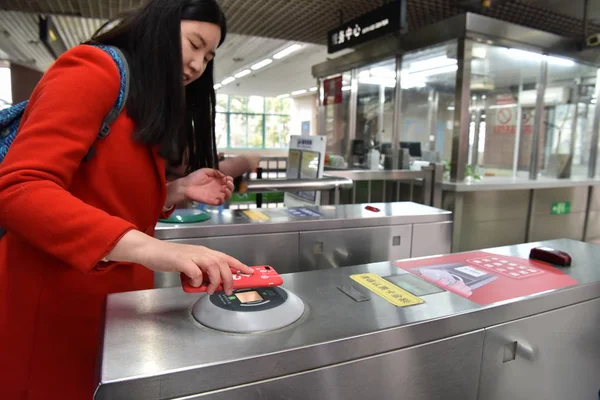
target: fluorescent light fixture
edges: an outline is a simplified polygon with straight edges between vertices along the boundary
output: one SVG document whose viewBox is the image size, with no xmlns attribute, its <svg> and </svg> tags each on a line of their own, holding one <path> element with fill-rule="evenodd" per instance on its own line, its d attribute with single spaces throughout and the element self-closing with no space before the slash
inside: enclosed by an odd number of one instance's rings
<svg viewBox="0 0 600 400">
<path fill-rule="evenodd" d="M 308 90 L 311 92 L 315 92 L 319 89 L 316 87 L 312 87 Z"/>
<path fill-rule="evenodd" d="M 563 58 L 552 56 L 548 56 L 548 62 L 551 64 L 559 65 L 564 66 L 574 66 L 575 62 L 571 60 Z"/>
<path fill-rule="evenodd" d="M 511 104 L 506 104 L 492 105 L 487 108 L 491 109 L 495 109 L 510 108 L 517 107 L 518 104 L 516 103 L 509 103 Z"/>
<path fill-rule="evenodd" d="M 235 81 L 236 78 L 234 77 L 229 77 L 225 79 L 220 83 L 223 85 L 223 86 L 228 84 L 234 81 Z"/>
<path fill-rule="evenodd" d="M 529 51 L 511 48 L 509 48 L 508 53 L 516 57 L 521 58 L 527 58 L 540 61 L 546 59 L 550 65 L 551 64 L 565 66 L 573 66 L 576 64 L 571 60 L 559 57 L 551 56 L 546 56 L 546 55 Z"/>
<path fill-rule="evenodd" d="M 252 71 L 250 69 L 246 69 L 234 75 L 236 79 L 237 78 L 241 78 L 246 76 L 250 74 L 251 74 Z"/>
<path fill-rule="evenodd" d="M 302 46 L 297 44 L 294 44 L 283 50 L 277 53 L 272 57 L 275 59 L 280 59 L 285 57 L 302 48 Z"/>
<path fill-rule="evenodd" d="M 421 88 L 425 87 L 426 85 L 424 81 L 414 80 L 402 80 L 401 83 L 401 89 Z"/>
<path fill-rule="evenodd" d="M 487 49 L 484 47 L 479 46 L 475 46 L 472 50 L 472 54 L 473 58 L 484 59 L 486 58 L 487 53 Z"/>
<path fill-rule="evenodd" d="M 424 78 L 440 74 L 453 72 L 458 69 L 458 65 L 456 63 L 454 64 L 436 68 L 422 71 L 413 73 L 409 73 L 409 79 L 413 79 L 417 78 L 422 80 Z"/>
<path fill-rule="evenodd" d="M 351 90 L 351 86 L 343 86 L 341 90 L 344 91 L 349 91 Z"/>
<path fill-rule="evenodd" d="M 396 75 L 396 72 L 387 68 L 383 67 L 376 67 L 369 70 L 368 74 L 369 72 L 371 76 L 376 77 L 392 79 L 395 79 Z M 361 76 L 363 72 L 368 72 L 364 70 L 361 74 Z"/>
<path fill-rule="evenodd" d="M 214 90 L 217 90 L 221 88 L 222 86 L 222 84 L 218 83 L 214 85 Z"/>
<path fill-rule="evenodd" d="M 388 79 L 379 77 L 363 76 L 359 78 L 359 83 L 362 84 L 367 84 L 378 85 L 391 88 L 395 87 L 396 83 L 396 79 Z"/>
<path fill-rule="evenodd" d="M 447 110 L 452 111 L 456 110 L 455 109 L 455 107 L 453 106 L 449 106 L 448 105 Z"/>
<path fill-rule="evenodd" d="M 251 66 L 252 71 L 253 70 L 257 70 L 266 66 L 272 63 L 274 61 L 270 59 L 266 59 L 264 60 L 259 62 Z"/>
<path fill-rule="evenodd" d="M 307 93 L 307 90 L 302 89 L 304 90 L 299 90 L 291 92 L 291 95 L 294 96 L 303 94 Z"/>
<path fill-rule="evenodd" d="M 290 94 L 283 94 L 276 97 L 277 98 L 279 99 L 286 98 L 290 97 Z"/>
<path fill-rule="evenodd" d="M 450 66 L 455 66 L 458 60 L 449 58 L 445 55 L 426 59 L 421 61 L 411 62 L 408 72 L 411 73 L 423 72 L 428 70 L 437 69 Z"/>
</svg>

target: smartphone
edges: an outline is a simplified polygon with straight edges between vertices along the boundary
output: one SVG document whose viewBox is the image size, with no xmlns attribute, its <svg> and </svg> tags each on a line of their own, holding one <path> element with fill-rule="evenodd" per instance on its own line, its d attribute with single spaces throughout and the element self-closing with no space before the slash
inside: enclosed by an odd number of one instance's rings
<svg viewBox="0 0 600 400">
<path fill-rule="evenodd" d="M 272 267 L 267 265 L 261 266 L 249 266 L 255 272 L 251 275 L 244 274 L 232 271 L 233 283 L 233 290 L 242 289 L 261 288 L 266 287 L 279 286 L 283 284 L 283 280 L 279 274 Z M 183 272 L 180 276 L 183 290 L 188 293 L 195 293 L 206 292 L 210 283 L 207 279 L 200 287 L 194 287 L 190 285 L 188 277 Z M 223 286 L 219 285 L 216 290 L 217 292 L 223 290 Z"/>
</svg>

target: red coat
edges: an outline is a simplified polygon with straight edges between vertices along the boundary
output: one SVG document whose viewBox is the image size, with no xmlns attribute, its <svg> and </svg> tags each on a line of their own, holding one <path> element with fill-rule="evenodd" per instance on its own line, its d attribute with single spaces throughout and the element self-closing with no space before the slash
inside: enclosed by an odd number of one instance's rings
<svg viewBox="0 0 600 400">
<path fill-rule="evenodd" d="M 152 236 L 166 198 L 165 163 L 157 154 L 157 149 L 139 144 L 132 139 L 134 122 L 123 112 L 115 122 L 108 137 L 96 143 L 96 154 L 89 162 L 80 162 L 94 142 L 102 120 L 116 100 L 119 86 L 118 70 L 113 60 L 101 50 L 83 44 L 62 55 L 45 74 L 32 95 L 18 134 L 4 162 L 0 164 L 0 225 L 9 231 L 0 241 L 0 399 L 90 399 L 93 393 L 100 338 L 103 304 L 108 293 L 152 288 L 152 271 L 132 264 L 99 263 L 127 231 L 135 228 Z"/>
</svg>

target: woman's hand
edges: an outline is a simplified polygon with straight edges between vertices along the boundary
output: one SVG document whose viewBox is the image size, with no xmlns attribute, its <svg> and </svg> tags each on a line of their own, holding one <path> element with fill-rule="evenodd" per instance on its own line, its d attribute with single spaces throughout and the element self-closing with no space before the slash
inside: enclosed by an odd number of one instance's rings
<svg viewBox="0 0 600 400">
<path fill-rule="evenodd" d="M 234 187 L 232 178 L 223 174 L 217 170 L 205 168 L 195 171 L 183 178 L 178 179 L 167 184 L 167 199 L 165 203 L 165 208 L 168 209 L 174 205 L 186 200 L 196 201 L 200 203 L 219 206 L 231 197 Z"/>
<path fill-rule="evenodd" d="M 186 199 L 210 205 L 220 205 L 230 198 L 234 187 L 232 178 L 225 175 L 217 170 L 205 168 L 193 172 L 183 179 L 183 192 Z"/>
<path fill-rule="evenodd" d="M 137 263 L 157 272 L 175 272 L 184 273 L 190 280 L 190 284 L 195 287 L 201 286 L 204 281 L 210 282 L 207 292 L 212 295 L 217 287 L 222 283 L 224 292 L 231 295 L 233 286 L 232 270 L 251 275 L 255 272 L 250 268 L 234 258 L 223 253 L 199 246 L 171 243 L 158 240 L 138 231 L 133 230 L 126 233 L 106 257 L 109 261 L 121 261 Z"/>
</svg>

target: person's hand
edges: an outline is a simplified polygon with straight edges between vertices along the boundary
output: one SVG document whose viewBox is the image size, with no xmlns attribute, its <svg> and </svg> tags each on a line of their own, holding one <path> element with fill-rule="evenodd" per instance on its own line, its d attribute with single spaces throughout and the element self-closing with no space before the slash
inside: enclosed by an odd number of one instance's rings
<svg viewBox="0 0 600 400">
<path fill-rule="evenodd" d="M 182 178 L 182 188 L 184 196 L 187 200 L 195 201 L 200 203 L 218 206 L 222 204 L 231 197 L 234 187 L 232 178 L 227 176 L 216 170 L 205 168 L 193 172 L 184 178 Z"/>
<path fill-rule="evenodd" d="M 200 246 L 171 243 L 162 241 L 158 241 L 146 249 L 142 265 L 156 272 L 177 272 L 185 274 L 190 280 L 190 284 L 195 287 L 201 286 L 204 281 L 210 282 L 207 290 L 207 294 L 213 294 L 218 286 L 222 283 L 224 292 L 228 295 L 232 294 L 233 281 L 232 270 L 251 275 L 255 271 L 234 258 L 223 253 Z"/>
</svg>

